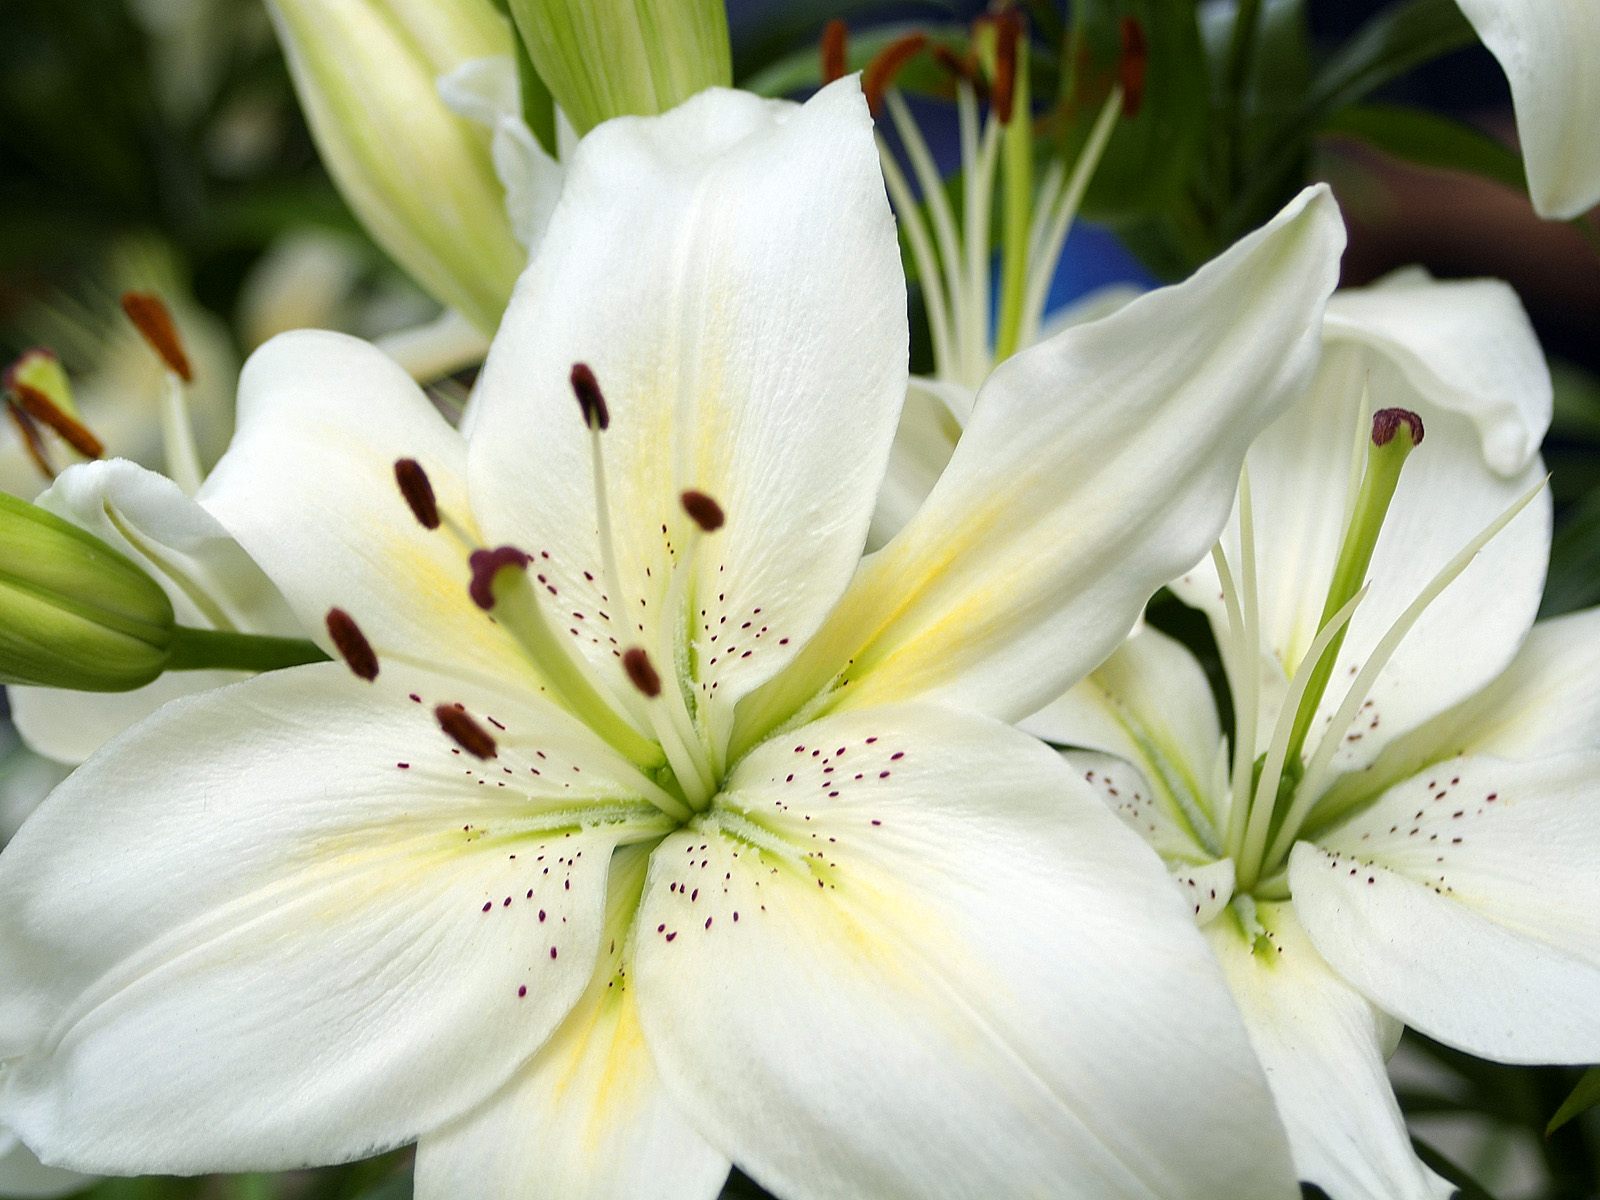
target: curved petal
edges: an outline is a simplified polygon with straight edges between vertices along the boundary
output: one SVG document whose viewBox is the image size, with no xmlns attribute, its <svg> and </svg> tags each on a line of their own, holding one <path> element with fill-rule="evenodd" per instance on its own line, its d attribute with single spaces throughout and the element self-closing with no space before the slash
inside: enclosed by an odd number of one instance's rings
<svg viewBox="0 0 1600 1200">
<path fill-rule="evenodd" d="M 598 947 L 608 856 L 616 843 L 659 833 L 658 813 L 636 797 L 638 777 L 591 736 L 545 711 L 448 692 L 416 702 L 382 682 L 365 686 L 334 663 L 282 671 L 169 705 L 80 767 L 37 811 L 0 860 L 1 1037 L 8 1062 L 0 1087 L 5 1120 L 46 1157 L 82 1168 L 136 1173 L 279 1168 L 354 1158 L 413 1139 L 487 1098 L 554 1028 L 588 984 Z M 500 757 L 484 764 L 463 755 L 434 724 L 432 701 L 458 698 L 501 728 Z"/>
<path fill-rule="evenodd" d="M 1600 1059 L 1600 877 L 1600 820 L 1593 800 L 1600 755 L 1593 751 L 1522 763 L 1483 757 L 1451 760 L 1390 790 L 1378 803 L 1312 843 L 1302 842 L 1292 851 L 1289 874 L 1297 911 L 1313 943 L 1334 968 L 1382 1008 L 1436 1039 L 1499 1062 L 1586 1063 Z"/>
<path fill-rule="evenodd" d="M 660 118 L 611 120 L 580 142 L 544 243 L 517 290 L 480 382 L 470 440 L 472 500 L 489 538 L 550 556 L 541 569 L 604 636 L 643 642 L 660 662 L 687 661 L 696 674 L 702 702 L 731 702 L 787 661 L 839 595 L 859 558 L 907 381 L 904 281 L 867 109 L 853 77 L 827 87 L 802 108 L 720 89 L 704 92 Z M 607 580 L 599 536 L 591 442 L 568 378 L 577 361 L 590 365 L 607 400 L 611 421 L 602 441 L 619 580 Z M 727 525 L 701 542 L 678 498 L 686 488 L 706 492 L 722 505 Z M 677 569 L 691 572 L 673 602 L 694 610 L 663 614 Z M 607 645 L 592 652 L 607 671 L 618 671 Z"/>
<path fill-rule="evenodd" d="M 1544 468 L 1536 457 L 1508 477 L 1487 462 L 1484 450 L 1511 429 L 1533 430 L 1539 422 L 1500 423 L 1486 444 L 1479 425 L 1484 409 L 1468 396 L 1449 409 L 1436 402 L 1444 391 L 1419 392 L 1385 347 L 1344 338 L 1330 343 L 1312 387 L 1256 441 L 1245 461 L 1251 487 L 1263 650 L 1279 695 L 1314 639 L 1343 536 L 1353 479 L 1352 455 L 1366 435 L 1362 395 L 1368 390 L 1373 408 L 1398 405 L 1419 412 L 1426 437 L 1407 460 L 1367 572 L 1369 592 L 1352 619 L 1312 730 L 1318 736 L 1344 699 L 1345 688 L 1393 623 L 1446 563 L 1541 477 Z M 1391 740 L 1475 692 L 1504 669 L 1532 624 L 1541 595 L 1550 539 L 1551 503 L 1547 493 L 1536 499 L 1500 533 L 1422 615 L 1378 677 L 1366 706 L 1332 761 L 1341 771 L 1363 767 Z M 1179 597 L 1206 612 L 1221 639 L 1228 623 L 1214 569 L 1207 560 L 1172 584 Z M 1231 562 L 1240 563 L 1238 522 L 1224 532 L 1223 544 Z"/>
<path fill-rule="evenodd" d="M 908 522 L 928 496 L 951 457 L 961 432 L 963 411 L 970 411 L 971 395 L 962 385 L 914 376 L 909 385 L 869 532 L 868 547 L 874 549 L 882 546 Z"/>
<path fill-rule="evenodd" d="M 640 1021 L 664 1081 L 712 1139 L 769 1191 L 807 1197 L 1008 1195 L 1022 1179 L 1039 1195 L 1181 1198 L 1283 1196 L 1293 1193 L 1286 1147 L 1218 971 L 1155 856 L 1113 818 L 1046 746 L 991 721 L 927 705 L 840 713 L 758 747 L 735 768 L 722 797 L 702 821 L 665 839 L 653 860 L 641 910 L 636 965 Z"/>
<path fill-rule="evenodd" d="M 1075 327 L 1010 359 L 989 376 L 948 469 L 916 517 L 893 542 L 866 561 L 834 615 L 800 662 L 743 721 L 759 732 L 832 686 L 838 705 L 932 696 L 1015 721 L 1039 709 L 1114 650 L 1156 588 L 1202 556 L 1220 528 L 1237 484 L 1239 464 L 1256 429 L 1302 387 L 1315 355 L 1323 304 L 1332 286 L 1343 234 L 1336 206 L 1325 188 L 1309 189 L 1263 230 L 1249 236 L 1181 284 L 1149 293 L 1100 321 Z"/>
<path fill-rule="evenodd" d="M 1600 53 L 1600 11 L 1586 0 L 1457 0 L 1483 42 L 1498 59 L 1510 83 L 1530 193 L 1536 210 L 1544 217 L 1562 219 L 1577 217 L 1600 201 L 1600 81 L 1592 67 Z"/>
<path fill-rule="evenodd" d="M 1485 689 L 1389 745 L 1370 766 L 1339 779 L 1324 803 L 1337 810 L 1380 792 L 1442 760 L 1465 755 L 1489 755 L 1521 761 L 1600 747 L 1600 690 L 1594 683 L 1600 676 L 1600 609 L 1591 609 L 1536 623 L 1508 668 Z"/>
<path fill-rule="evenodd" d="M 1398 269 L 1369 287 L 1341 289 L 1329 300 L 1323 335 L 1330 346 L 1346 342 L 1367 347 L 1397 368 L 1409 389 L 1439 408 L 1471 418 L 1481 436 L 1483 458 L 1498 475 L 1515 476 L 1529 467 L 1548 429 L 1553 409 L 1553 385 L 1537 336 L 1514 289 L 1497 279 L 1435 281 L 1423 268 Z M 1375 393 L 1376 407 L 1392 403 Z"/>
<path fill-rule="evenodd" d="M 457 1200 L 466 1194 L 484 1200 L 626 1200 L 648 1195 L 653 1200 L 715 1200 L 728 1174 L 731 1163 L 696 1133 L 658 1078 L 640 1030 L 628 963 L 631 931 L 648 862 L 648 847 L 623 847 L 613 856 L 601 954 L 586 992 L 548 1042 L 498 1094 L 456 1122 L 420 1139 L 414 1188 L 417 1200 Z"/>
<path fill-rule="evenodd" d="M 1449 1200 L 1455 1189 L 1420 1162 L 1411 1147 L 1405 1124 L 1386 1074 L 1382 1044 L 1385 1022 L 1372 1005 L 1331 971 L 1305 936 L 1289 904 L 1262 904 L 1255 910 L 1263 935 L 1248 938 L 1234 919 L 1215 921 L 1205 932 L 1225 972 L 1291 1141 L 1297 1174 L 1340 1200 Z"/>
<path fill-rule="evenodd" d="M 150 571 L 167 592 L 179 623 L 194 627 L 298 637 L 302 631 L 277 589 L 213 516 L 167 478 L 125 460 L 107 460 L 70 467 L 36 503 L 90 531 Z M 175 697 L 213 688 L 245 678 L 236 671 L 171 672 L 148 686 L 131 692 L 98 694 L 40 688 L 11 688 L 14 720 L 30 746 L 46 756 L 71 765 L 82 762 L 102 744 Z"/>
<path fill-rule="evenodd" d="M 298 331 L 276 337 L 251 356 L 240 379 L 239 430 L 198 497 L 279 586 L 308 633 L 328 648 L 324 619 L 331 606 L 348 611 L 378 652 L 505 675 L 509 664 L 524 662 L 512 643 L 468 598 L 468 550 L 443 529 L 430 532 L 417 523 L 397 487 L 393 466 L 399 458 L 414 458 L 426 469 L 441 510 L 471 529 L 465 492 L 465 444 L 406 373 L 377 349 L 352 337 L 320 331 Z"/>
<path fill-rule="evenodd" d="M 0 1130 L 0 1195 L 10 1200 L 54 1200 L 83 1190 L 94 1182 L 93 1178 L 79 1173 L 42 1165 L 29 1149 L 9 1134 Z"/>
</svg>

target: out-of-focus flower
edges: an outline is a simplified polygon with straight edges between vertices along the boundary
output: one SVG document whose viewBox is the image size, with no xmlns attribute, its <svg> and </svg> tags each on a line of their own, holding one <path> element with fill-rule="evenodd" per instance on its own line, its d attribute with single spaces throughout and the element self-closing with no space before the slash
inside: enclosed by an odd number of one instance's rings
<svg viewBox="0 0 1600 1200">
<path fill-rule="evenodd" d="M 256 354 L 244 375 L 242 432 L 200 497 L 347 664 L 282 671 L 168 705 L 73 774 L 0 858 L 0 1011 L 9 1014 L 0 1110 L 50 1158 L 129 1171 L 330 1161 L 419 1138 L 418 1194 L 715 1196 L 732 1159 L 785 1196 L 986 1193 L 1026 1180 L 1046 1193 L 1148 1198 L 1291 1196 L 1288 1152 L 1218 973 L 1155 860 L 1047 750 L 1006 726 L 1080 675 L 1120 640 L 1152 589 L 1199 554 L 1222 525 L 1250 433 L 1304 384 L 1343 237 L 1330 196 L 1313 190 L 1189 281 L 1022 354 L 993 374 L 939 489 L 895 542 L 864 564 L 859 555 L 907 381 L 903 278 L 864 103 L 850 80 L 799 107 L 711 90 L 662 118 L 608 121 L 578 148 L 565 195 L 491 351 L 464 440 L 393 364 L 365 345 L 329 334 L 287 334 Z"/>
<path fill-rule="evenodd" d="M 1591 0 L 1457 0 L 1461 8 L 1509 79 L 1530 193 L 1537 212 L 1551 218 L 1576 218 L 1600 201 L 1600 74 L 1594 66 L 1600 59 L 1600 7 Z"/>
</svg>

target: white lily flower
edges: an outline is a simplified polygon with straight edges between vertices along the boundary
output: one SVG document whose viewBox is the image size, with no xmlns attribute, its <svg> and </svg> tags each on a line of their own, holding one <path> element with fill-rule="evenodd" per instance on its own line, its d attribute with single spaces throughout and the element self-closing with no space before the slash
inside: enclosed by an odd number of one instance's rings
<svg viewBox="0 0 1600 1200">
<path fill-rule="evenodd" d="M 338 334 L 286 334 L 254 355 L 241 381 L 241 432 L 200 498 L 347 663 L 283 670 L 168 705 L 78 769 L 0 857 L 0 1030 L 7 1031 L 0 1113 L 52 1161 L 133 1172 L 275 1167 L 348 1159 L 419 1138 L 418 1196 L 714 1196 L 732 1159 L 781 1196 L 960 1196 L 1010 1191 L 1162 1199 L 1292 1196 L 1288 1150 L 1216 965 L 1152 856 L 1048 748 L 1005 725 L 1059 692 L 1118 643 L 1153 588 L 1193 560 L 1222 526 L 1247 441 L 1306 377 L 1343 237 L 1330 195 L 1318 188 L 1189 281 L 1023 354 L 994 374 L 937 492 L 897 540 L 863 564 L 859 557 L 907 381 L 903 275 L 864 104 L 852 78 L 799 107 L 710 90 L 661 118 L 613 120 L 584 139 L 548 231 L 494 342 L 464 439 L 389 359 Z"/>
<path fill-rule="evenodd" d="M 1550 384 L 1533 335 L 1508 288 L 1488 282 L 1435 283 L 1411 274 L 1330 301 L 1326 353 L 1314 387 L 1250 449 L 1236 516 L 1209 563 L 1173 585 L 1178 594 L 1208 612 L 1228 667 L 1238 742 L 1226 745 L 1203 669 L 1185 648 L 1151 628 L 1139 633 L 1089 678 L 1024 726 L 1057 743 L 1118 812 L 1160 852 L 1227 972 L 1290 1135 L 1298 1171 L 1338 1200 L 1412 1200 L 1453 1191 L 1415 1158 L 1383 1067 L 1404 1024 L 1455 1047 L 1499 1061 L 1589 1063 L 1600 1057 L 1600 878 L 1591 869 L 1600 848 L 1591 781 L 1600 763 L 1599 612 L 1535 626 L 1551 520 L 1536 448 L 1550 418 Z M 1385 517 L 1369 503 L 1363 385 L 1420 413 L 1427 437 L 1409 456 Z M 1327 616 L 1350 547 L 1364 540 L 1372 558 L 1348 576 L 1365 587 Z M 1326 694 L 1314 667 L 1329 651 Z"/>
<path fill-rule="evenodd" d="M 1458 0 L 1460 7 L 1509 79 L 1529 189 L 1536 211 L 1548 218 L 1576 218 L 1600 202 L 1600 77 L 1594 67 L 1600 55 L 1600 6 L 1589 0 Z"/>
</svg>

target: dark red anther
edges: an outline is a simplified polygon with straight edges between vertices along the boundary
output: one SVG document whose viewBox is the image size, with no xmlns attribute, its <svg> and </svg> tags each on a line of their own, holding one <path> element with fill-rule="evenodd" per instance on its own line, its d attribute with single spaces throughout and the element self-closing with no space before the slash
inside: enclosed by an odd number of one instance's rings
<svg viewBox="0 0 1600 1200">
<path fill-rule="evenodd" d="M 8 380 L 8 389 L 20 409 L 35 421 L 52 429 L 75 450 L 86 458 L 101 458 L 104 453 L 104 445 L 85 425 L 59 407 L 42 391 L 19 380 Z"/>
<path fill-rule="evenodd" d="M 702 492 L 690 489 L 681 493 L 681 502 L 686 512 L 705 533 L 713 532 L 721 527 L 725 522 L 725 515 L 720 505 L 710 496 Z"/>
<path fill-rule="evenodd" d="M 497 757 L 497 743 L 491 734 L 480 725 L 461 707 L 451 704 L 442 704 L 435 707 L 434 715 L 442 730 L 462 749 L 482 760 L 490 760 Z"/>
<path fill-rule="evenodd" d="M 825 85 L 842 78 L 848 70 L 847 41 L 849 33 L 844 22 L 837 18 L 829 20 L 824 28 L 820 44 L 821 66 L 821 82 Z"/>
<path fill-rule="evenodd" d="M 1375 446 L 1383 446 L 1392 440 L 1402 423 L 1408 426 L 1413 446 L 1420 444 L 1424 435 L 1423 423 L 1417 413 L 1400 408 L 1385 408 L 1374 413 L 1372 421 L 1372 441 Z"/>
<path fill-rule="evenodd" d="M 585 424 L 592 430 L 605 431 L 609 425 L 609 410 L 595 374 L 586 363 L 574 363 L 570 375 L 570 382 L 579 404 Z"/>
<path fill-rule="evenodd" d="M 1015 105 L 1018 47 L 1024 31 L 1022 15 L 1012 8 L 995 17 L 996 35 L 996 59 L 991 100 L 991 106 L 997 120 L 1004 126 L 1011 122 Z"/>
<path fill-rule="evenodd" d="M 434 491 L 427 473 L 415 459 L 403 458 L 394 463 L 394 473 L 399 490 L 416 519 L 425 529 L 436 530 L 441 522 Z"/>
<path fill-rule="evenodd" d="M 121 308 L 147 342 L 169 368 L 186 382 L 191 382 L 193 377 L 191 367 L 175 325 L 165 304 L 159 297 L 151 293 L 128 291 L 121 296 Z"/>
<path fill-rule="evenodd" d="M 1119 62 L 1119 81 L 1123 90 L 1123 113 L 1129 117 L 1137 116 L 1142 104 L 1148 61 L 1148 45 L 1142 25 L 1137 18 L 1128 15 L 1120 22 L 1121 56 Z"/>
<path fill-rule="evenodd" d="M 529 555 L 513 546 L 505 545 L 498 548 L 474 550 L 468 559 L 471 572 L 469 593 L 474 602 L 486 611 L 493 609 L 495 602 L 493 584 L 499 573 L 507 569 L 525 569 L 530 561 Z"/>
<path fill-rule="evenodd" d="M 56 473 L 48 457 L 44 443 L 36 424 L 19 406 L 8 403 L 2 406 L 14 422 L 22 439 L 24 447 L 35 466 L 47 479 L 54 480 Z"/>
<path fill-rule="evenodd" d="M 328 610 L 325 620 L 327 630 L 336 650 L 349 668 L 358 677 L 371 683 L 379 675 L 379 663 L 373 648 L 352 617 L 342 609 L 335 607 Z"/>
<path fill-rule="evenodd" d="M 871 111 L 875 116 L 880 112 L 884 94 L 893 83 L 899 73 L 927 44 L 927 36 L 921 33 L 911 33 L 895 40 L 878 53 L 868 64 L 863 74 L 863 90 Z"/>
<path fill-rule="evenodd" d="M 660 676 L 653 666 L 646 651 L 639 647 L 631 647 L 622 655 L 622 663 L 630 680 L 638 690 L 648 698 L 654 698 L 660 695 L 662 688 Z"/>
<path fill-rule="evenodd" d="M 980 87 L 981 81 L 974 59 L 969 55 L 959 55 L 945 45 L 933 44 L 930 51 L 937 64 L 955 78 L 975 87 Z"/>
</svg>

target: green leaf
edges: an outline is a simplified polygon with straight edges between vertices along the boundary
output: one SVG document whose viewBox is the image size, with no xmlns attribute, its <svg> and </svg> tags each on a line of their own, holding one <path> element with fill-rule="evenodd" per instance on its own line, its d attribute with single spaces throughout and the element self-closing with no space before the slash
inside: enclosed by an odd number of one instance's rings
<svg viewBox="0 0 1600 1200">
<path fill-rule="evenodd" d="M 1472 126 L 1426 111 L 1392 105 L 1375 104 L 1345 108 L 1328 119 L 1321 132 L 1357 138 L 1396 158 L 1427 167 L 1458 171 L 1481 176 L 1523 192 L 1526 184 L 1522 161 L 1515 151 Z"/>
<path fill-rule="evenodd" d="M 1380 87 L 1423 63 L 1473 43 L 1477 38 L 1455 0 L 1407 0 L 1372 17 L 1322 68 L 1302 109 L 1301 121 L 1308 128 L 1321 123 L 1329 114 L 1361 100 Z"/>
<path fill-rule="evenodd" d="M 1548 577 L 1540 612 L 1541 617 L 1555 616 L 1600 603 L 1600 492 L 1589 495 L 1560 525 L 1552 542 Z"/>
<path fill-rule="evenodd" d="M 1546 1126 L 1545 1133 L 1547 1137 L 1586 1111 L 1600 1104 L 1600 1067 L 1591 1067 L 1581 1078 L 1577 1085 Z"/>
</svg>

